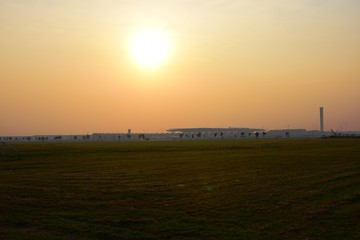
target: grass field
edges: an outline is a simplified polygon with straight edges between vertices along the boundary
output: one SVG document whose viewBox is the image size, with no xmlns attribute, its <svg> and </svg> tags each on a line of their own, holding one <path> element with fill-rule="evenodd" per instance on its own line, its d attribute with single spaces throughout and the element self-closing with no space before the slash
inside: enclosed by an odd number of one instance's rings
<svg viewBox="0 0 360 240">
<path fill-rule="evenodd" d="M 22 152 L 21 159 L 0 159 L 0 239 L 193 239 L 360 239 L 360 139 L 335 139 L 293 140 L 278 140 L 133 142 L 93 143 L 31 143 L 14 145 Z"/>
</svg>

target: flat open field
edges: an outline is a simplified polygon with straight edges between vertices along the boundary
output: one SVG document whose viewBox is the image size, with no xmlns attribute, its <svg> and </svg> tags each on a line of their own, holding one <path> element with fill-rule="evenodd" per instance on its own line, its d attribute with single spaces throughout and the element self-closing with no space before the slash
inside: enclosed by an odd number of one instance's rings
<svg viewBox="0 0 360 240">
<path fill-rule="evenodd" d="M 285 239 L 360 239 L 360 139 L 336 139 L 292 140 L 279 140 L 207 141 L 194 141 L 86 143 L 31 143 L 14 145 L 22 152 L 22 159 L 0 159 L 0 239 L 7 239 Z"/>
</svg>

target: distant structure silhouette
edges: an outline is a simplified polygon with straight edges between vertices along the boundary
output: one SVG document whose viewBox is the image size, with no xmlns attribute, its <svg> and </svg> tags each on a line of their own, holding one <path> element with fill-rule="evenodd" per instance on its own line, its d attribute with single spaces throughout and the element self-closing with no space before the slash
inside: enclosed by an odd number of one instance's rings
<svg viewBox="0 0 360 240">
<path fill-rule="evenodd" d="M 320 107 L 320 131 L 323 135 L 324 131 L 324 108 L 322 107 Z"/>
</svg>

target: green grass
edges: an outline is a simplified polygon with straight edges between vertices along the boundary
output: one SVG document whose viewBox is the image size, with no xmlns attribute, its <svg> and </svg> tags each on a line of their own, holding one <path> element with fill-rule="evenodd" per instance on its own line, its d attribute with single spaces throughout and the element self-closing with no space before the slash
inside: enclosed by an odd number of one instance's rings
<svg viewBox="0 0 360 240">
<path fill-rule="evenodd" d="M 360 239 L 360 141 L 356 139 L 318 139 L 314 140 L 254 140 L 232 141 L 194 141 L 87 143 L 31 143 L 15 145 L 22 153 L 22 158 L 0 160 L 0 239 L 198 239 Z"/>
</svg>

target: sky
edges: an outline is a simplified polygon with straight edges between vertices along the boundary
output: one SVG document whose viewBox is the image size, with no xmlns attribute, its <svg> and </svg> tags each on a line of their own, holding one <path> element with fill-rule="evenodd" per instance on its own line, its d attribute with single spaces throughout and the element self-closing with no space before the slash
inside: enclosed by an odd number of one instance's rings
<svg viewBox="0 0 360 240">
<path fill-rule="evenodd" d="M 98 132 L 119 133 L 130 129 L 134 132 L 163 132 L 168 128 L 193 127 L 243 127 L 273 129 L 302 128 L 319 130 L 319 107 L 323 105 L 325 113 L 325 130 L 360 130 L 360 1 L 356 0 L 194 0 L 131 0 L 0 0 L 0 135 L 69 134 L 82 134 Z M 154 69 L 145 69 L 136 64 L 129 54 L 129 40 L 134 32 L 145 28 L 154 28 L 166 33 L 171 42 L 171 49 L 165 62 Z"/>
</svg>

